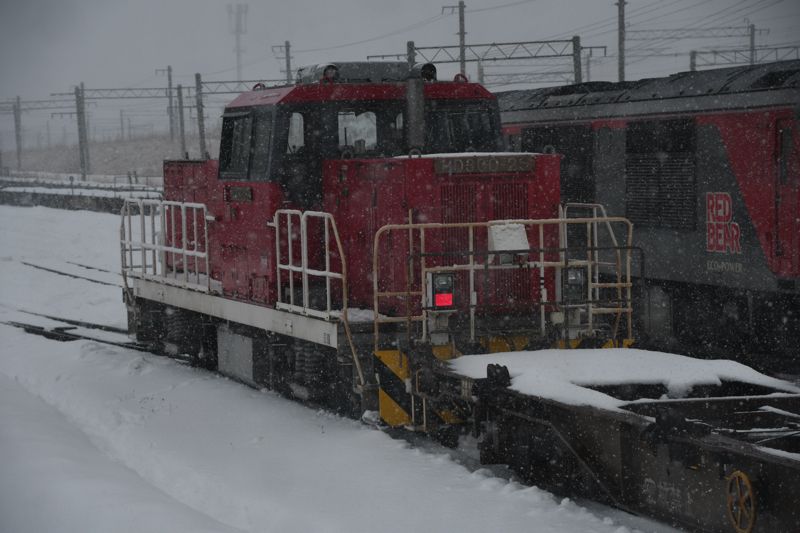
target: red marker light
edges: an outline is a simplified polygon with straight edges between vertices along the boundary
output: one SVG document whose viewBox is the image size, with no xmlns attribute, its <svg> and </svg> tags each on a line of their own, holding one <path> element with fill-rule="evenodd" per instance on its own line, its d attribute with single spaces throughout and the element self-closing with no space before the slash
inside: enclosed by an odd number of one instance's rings
<svg viewBox="0 0 800 533">
<path fill-rule="evenodd" d="M 436 307 L 449 307 L 453 305 L 453 293 L 436 293 L 434 302 Z"/>
</svg>

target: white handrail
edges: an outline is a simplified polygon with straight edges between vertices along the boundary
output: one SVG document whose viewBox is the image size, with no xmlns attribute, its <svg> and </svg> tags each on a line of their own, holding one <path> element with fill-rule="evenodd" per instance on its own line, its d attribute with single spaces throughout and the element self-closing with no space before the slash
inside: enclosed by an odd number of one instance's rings
<svg viewBox="0 0 800 533">
<path fill-rule="evenodd" d="M 208 249 L 207 210 L 205 204 L 143 199 L 125 199 L 121 213 L 120 241 L 123 278 L 155 279 L 163 283 L 206 292 L 212 290 Z M 140 258 L 140 265 L 135 263 L 136 256 Z M 165 231 L 169 231 L 169 239 L 165 239 Z M 202 223 L 202 237 L 199 227 Z M 138 232 L 134 232 L 134 227 L 138 227 Z"/>
<path fill-rule="evenodd" d="M 468 223 L 436 223 L 392 224 L 381 227 L 375 234 L 373 246 L 373 301 L 375 346 L 377 350 L 380 339 L 379 328 L 380 323 L 421 322 L 422 341 L 427 340 L 429 310 L 426 303 L 428 273 L 464 271 L 468 272 L 470 296 L 470 340 L 475 340 L 475 312 L 476 302 L 472 301 L 477 270 L 518 270 L 522 268 L 537 280 L 541 290 L 538 303 L 541 318 L 539 329 L 545 334 L 544 312 L 547 306 L 562 306 L 562 296 L 549 297 L 544 283 L 546 270 L 561 274 L 567 266 L 579 265 L 589 271 L 587 301 L 579 305 L 589 308 L 589 322 L 580 334 L 592 334 L 596 326 L 594 314 L 615 314 L 627 317 L 627 338 L 632 337 L 632 308 L 630 304 L 632 225 L 627 218 L 606 216 L 604 210 L 599 217 L 595 209 L 592 216 L 568 218 L 564 208 L 561 217 L 553 219 L 502 220 Z M 394 231 L 407 233 L 419 239 L 420 282 L 403 290 L 396 286 L 394 290 L 379 291 L 381 238 Z M 477 250 L 476 231 L 488 232 L 488 228 L 497 225 L 522 225 L 538 235 L 538 245 L 530 248 L 527 260 L 520 264 L 494 264 L 486 259 L 493 250 Z M 464 248 L 455 254 L 453 262 L 442 266 L 428 266 L 425 259 L 429 253 L 425 241 L 438 242 L 428 233 L 462 227 L 468 232 Z M 617 260 L 609 265 L 615 268 L 616 283 L 599 283 L 600 263 L 598 227 L 606 227 L 613 243 L 612 249 L 620 256 L 625 253 L 627 261 Z M 381 301 L 389 297 L 420 297 L 418 306 L 419 314 L 390 317 L 381 315 Z M 586 225 L 588 233 L 585 260 L 570 261 L 567 255 L 567 228 L 571 225 Z M 613 305 L 600 299 L 600 287 L 615 288 L 619 296 Z M 545 245 L 545 232 L 548 227 L 558 232 L 558 249 Z M 622 225 L 626 243 L 620 246 L 612 228 L 615 224 Z M 477 256 L 487 256 L 483 261 L 476 261 Z M 618 326 L 614 324 L 614 338 Z M 456 257 L 467 259 L 459 262 Z M 564 332 L 568 337 L 572 332 Z"/>
</svg>

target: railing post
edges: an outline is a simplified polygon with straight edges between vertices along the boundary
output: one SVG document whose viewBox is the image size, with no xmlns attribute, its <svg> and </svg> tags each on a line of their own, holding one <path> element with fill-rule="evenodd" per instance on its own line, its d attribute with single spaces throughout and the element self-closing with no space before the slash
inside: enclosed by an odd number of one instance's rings
<svg viewBox="0 0 800 533">
<path fill-rule="evenodd" d="M 300 220 L 301 236 L 301 269 L 302 291 L 302 300 L 303 312 L 306 313 L 309 306 L 309 292 L 308 279 L 307 234 L 307 214 L 303 213 Z"/>
</svg>

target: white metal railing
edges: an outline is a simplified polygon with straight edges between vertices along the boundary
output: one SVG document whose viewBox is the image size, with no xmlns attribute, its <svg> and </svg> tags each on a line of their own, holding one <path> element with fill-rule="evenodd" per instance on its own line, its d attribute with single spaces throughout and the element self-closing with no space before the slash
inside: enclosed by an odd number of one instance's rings
<svg viewBox="0 0 800 533">
<path fill-rule="evenodd" d="M 342 286 L 342 311 L 346 313 L 346 269 L 343 249 L 335 222 L 331 214 L 323 212 L 282 209 L 276 211 L 273 222 L 276 232 L 277 297 L 276 308 L 323 319 L 339 318 L 340 309 L 333 306 L 332 295 L 332 281 L 337 280 Z M 310 267 L 309 246 L 309 225 L 318 220 L 321 226 L 322 235 L 317 237 L 319 241 L 314 243 L 312 249 L 321 252 L 322 268 L 314 268 Z M 325 301 L 322 307 L 318 301 L 311 302 L 312 296 L 312 278 L 321 279 L 324 284 L 324 292 Z M 334 266 L 331 256 L 331 244 L 335 244 L 339 259 Z"/>
<path fill-rule="evenodd" d="M 348 319 L 348 292 L 346 258 L 334 218 L 330 213 L 314 211 L 302 211 L 291 209 L 278 209 L 271 224 L 275 231 L 277 290 L 276 309 L 328 320 L 338 320 L 342 322 L 358 377 L 358 385 L 363 387 L 366 382 L 360 359 L 353 340 Z M 324 294 L 324 306 L 318 301 L 312 302 L 312 292 L 318 284 L 312 283 L 312 279 L 321 280 Z M 340 307 L 335 307 L 333 299 L 334 283 L 339 283 Z M 319 252 L 322 256 L 313 258 L 315 263 L 321 262 L 321 268 L 311 268 L 310 249 Z M 316 222 L 315 230 L 321 230 L 321 235 L 316 235 L 314 241 L 310 243 L 309 228 Z M 338 260 L 334 260 L 331 253 L 334 244 Z"/>
<path fill-rule="evenodd" d="M 120 241 L 122 273 L 126 288 L 128 288 L 128 278 L 148 279 L 203 292 L 212 292 L 212 282 L 209 273 L 207 210 L 205 204 L 141 199 L 126 199 L 121 210 Z"/>
<path fill-rule="evenodd" d="M 561 210 L 563 219 L 580 218 L 581 215 L 572 216 L 571 211 L 580 210 L 592 221 L 585 224 L 585 243 L 574 246 L 570 244 L 568 231 L 562 232 L 562 248 L 565 252 L 565 261 L 571 266 L 576 264 L 566 255 L 573 247 L 586 252 L 585 260 L 577 263 L 586 270 L 587 282 L 585 304 L 575 304 L 574 307 L 582 309 L 586 316 L 587 327 L 593 327 L 596 314 L 616 314 L 616 322 L 614 328 L 618 327 L 621 316 L 619 307 L 604 307 L 594 304 L 601 301 L 601 291 L 610 289 L 616 291 L 616 300 L 630 302 L 632 298 L 632 284 L 623 279 L 624 272 L 630 272 L 632 257 L 631 250 L 632 242 L 627 242 L 628 253 L 623 256 L 623 250 L 620 246 L 615 232 L 603 205 L 595 203 L 568 203 Z M 605 275 L 609 281 L 601 281 L 601 275 Z M 633 223 L 629 223 L 631 232 Z"/>
<path fill-rule="evenodd" d="M 428 273 L 443 272 L 468 272 L 470 340 L 476 340 L 476 310 L 479 306 L 476 289 L 476 274 L 499 270 L 524 270 L 540 288 L 538 305 L 539 329 L 545 335 L 545 318 L 547 309 L 569 310 L 571 304 L 563 301 L 560 281 L 568 268 L 578 267 L 586 270 L 588 283 L 585 301 L 575 305 L 588 309 L 587 318 L 580 324 L 566 325 L 565 338 L 574 338 L 592 333 L 597 326 L 597 315 L 616 314 L 612 335 L 616 339 L 622 317 L 626 318 L 625 335 L 632 337 L 631 275 L 632 223 L 626 218 L 605 216 L 604 211 L 595 211 L 591 216 L 567 218 L 562 209 L 560 218 L 550 219 L 503 220 L 473 223 L 428 223 L 392 224 L 381 227 L 374 236 L 373 281 L 374 330 L 376 350 L 380 341 L 379 324 L 405 322 L 410 331 L 412 323 L 420 323 L 422 340 L 426 341 L 430 310 L 424 301 L 428 292 Z M 395 285 L 394 290 L 381 290 L 381 240 L 392 233 L 409 235 L 409 255 L 405 291 Z M 533 236 L 536 244 L 525 249 L 479 248 L 478 242 L 488 243 L 490 227 L 502 225 L 518 225 L 524 227 L 526 235 Z M 586 254 L 580 259 L 569 257 L 568 228 L 586 226 L 587 242 L 578 248 Z M 381 316 L 381 302 L 393 298 L 401 298 L 408 302 L 416 300 L 415 304 L 408 306 L 406 316 Z M 443 231 L 465 229 L 466 236 L 458 252 L 436 250 L 443 243 Z M 615 260 L 607 262 L 600 253 L 601 227 L 610 234 L 604 238 L 612 243 L 608 248 L 615 254 Z M 513 254 L 519 259 L 511 262 L 493 261 L 491 255 Z M 601 267 L 610 269 L 613 281 L 601 282 L 599 275 Z M 617 298 L 603 300 L 600 289 L 617 290 Z M 545 281 L 552 272 L 556 294 L 548 294 Z M 614 230 L 619 225 L 624 236 L 620 245 Z M 557 247 L 546 242 L 557 231 Z M 444 264 L 445 257 L 452 257 L 451 263 Z M 399 258 L 393 255 L 388 259 L 397 262 Z M 421 274 L 414 277 L 414 268 Z"/>
</svg>

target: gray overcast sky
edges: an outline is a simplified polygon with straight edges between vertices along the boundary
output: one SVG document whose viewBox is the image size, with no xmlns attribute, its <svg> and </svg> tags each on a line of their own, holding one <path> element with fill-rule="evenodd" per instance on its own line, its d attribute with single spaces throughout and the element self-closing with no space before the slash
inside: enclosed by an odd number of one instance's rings
<svg viewBox="0 0 800 533">
<path fill-rule="evenodd" d="M 236 79 L 233 32 L 228 19 L 228 4 L 249 3 L 246 32 L 243 38 L 243 79 L 282 79 L 281 64 L 270 48 L 289 39 L 293 48 L 293 66 L 329 61 L 362 60 L 369 54 L 404 53 L 407 40 L 414 40 L 418 46 L 457 44 L 458 16 L 442 14 L 441 6 L 458 4 L 456 0 L 433 2 L 426 0 L 290 0 L 284 1 L 228 0 L 0 0 L 0 102 L 19 95 L 25 100 L 48 98 L 50 93 L 67 91 L 82 80 L 88 88 L 166 86 L 166 78 L 155 74 L 155 69 L 173 65 L 176 83 L 192 84 L 194 72 L 200 72 L 207 81 Z M 466 0 L 467 43 L 523 41 L 581 36 L 584 45 L 607 45 L 609 56 L 616 56 L 616 7 L 613 0 Z M 800 0 L 627 0 L 629 29 L 741 26 L 749 21 L 771 32 L 757 35 L 757 45 L 800 45 Z M 700 48 L 746 48 L 747 38 L 730 38 L 717 40 L 628 42 L 629 57 L 647 45 L 677 56 L 645 59 L 630 57 L 627 68 L 627 79 L 657 76 L 688 69 L 688 50 Z M 593 60 L 591 79 L 617 80 L 616 57 Z M 0 135 L 7 150 L 13 140 L 13 122 L 9 115 L 0 115 Z M 27 135 L 48 116 L 41 112 L 25 114 Z M 140 102 L 131 108 L 156 114 L 163 104 Z M 564 66 L 538 65 L 533 70 L 564 70 Z M 487 66 L 487 72 L 508 72 L 510 67 Z M 101 103 L 94 112 L 99 117 L 110 104 Z M 450 76 L 456 67 L 439 67 Z M 475 77 L 475 65 L 467 65 L 470 76 Z M 116 103 L 115 111 L 132 103 Z"/>
</svg>

